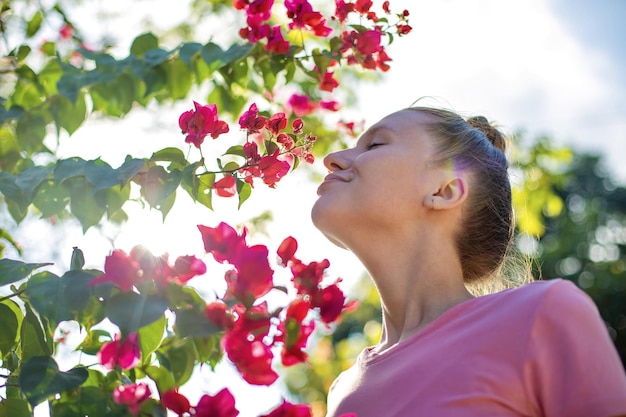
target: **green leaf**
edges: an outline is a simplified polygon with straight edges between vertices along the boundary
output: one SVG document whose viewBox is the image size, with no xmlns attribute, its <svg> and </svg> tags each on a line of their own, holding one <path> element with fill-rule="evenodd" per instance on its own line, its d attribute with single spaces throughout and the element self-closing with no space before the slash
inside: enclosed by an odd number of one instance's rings
<svg viewBox="0 0 626 417">
<path fill-rule="evenodd" d="M 187 165 L 187 161 L 184 154 L 182 150 L 173 147 L 169 147 L 160 150 L 152 154 L 149 160 L 155 162 L 160 161 L 167 162 L 171 162 L 177 165 L 177 167 L 183 168 Z"/>
<path fill-rule="evenodd" d="M 22 188 L 17 185 L 17 177 L 7 172 L 0 171 L 0 191 L 8 200 L 12 201 L 23 210 L 25 211 L 30 203 L 30 199 L 24 192 Z"/>
<path fill-rule="evenodd" d="M 98 205 L 106 210 L 107 216 L 109 219 L 117 214 L 128 200 L 130 196 L 130 185 L 126 184 L 123 188 L 115 187 L 98 191 L 94 196 L 94 200 Z"/>
<path fill-rule="evenodd" d="M 75 270 L 79 271 L 82 270 L 85 264 L 85 259 L 82 250 L 77 247 L 73 247 L 73 250 L 71 258 L 70 267 L 71 270 Z"/>
<path fill-rule="evenodd" d="M 18 120 L 16 130 L 16 136 L 19 142 L 27 152 L 36 152 L 42 150 L 43 146 L 42 142 L 46 135 L 46 121 L 39 115 L 29 112 L 25 112 Z"/>
<path fill-rule="evenodd" d="M 148 51 L 154 49 L 158 48 L 158 40 L 156 36 L 151 33 L 146 33 L 138 36 L 134 39 L 130 49 L 131 54 L 141 57 Z"/>
<path fill-rule="evenodd" d="M 117 174 L 119 183 L 124 185 L 134 178 L 136 174 L 140 172 L 144 168 L 145 164 L 145 159 L 128 158 L 122 165 L 116 169 Z"/>
<path fill-rule="evenodd" d="M 15 54 L 17 62 L 18 63 L 20 63 L 29 55 L 31 51 L 31 47 L 27 45 L 20 45 L 18 48 L 17 53 Z"/>
<path fill-rule="evenodd" d="M 31 405 L 36 405 L 45 400 L 48 396 L 66 391 L 82 385 L 88 379 L 88 372 L 85 368 L 81 367 L 74 368 L 67 372 L 60 372 L 57 364 L 55 360 L 48 356 L 34 356 L 21 366 L 19 381 L 20 387 L 26 396 Z"/>
<path fill-rule="evenodd" d="M 92 279 L 98 275 L 98 273 L 93 271 L 75 269 L 65 272 L 60 279 L 62 286 L 62 302 L 66 303 L 66 308 L 73 312 L 80 312 L 85 310 L 90 300 L 90 296 L 91 292 L 89 284 Z M 79 248 L 75 248 L 74 253 L 82 253 Z M 71 258 L 74 259 L 74 254 Z"/>
<path fill-rule="evenodd" d="M 235 146 L 231 146 L 224 154 L 225 155 L 235 155 L 240 156 L 245 158 L 245 155 L 243 151 L 243 146 L 241 145 L 233 145 Z"/>
<path fill-rule="evenodd" d="M 176 315 L 175 332 L 180 338 L 193 337 L 203 337 L 210 336 L 220 331 L 221 329 L 208 319 L 204 313 L 193 309 L 189 310 L 177 310 Z"/>
<path fill-rule="evenodd" d="M 84 175 L 84 172 L 86 161 L 81 158 L 77 157 L 74 157 L 58 161 L 54 170 L 54 178 L 56 183 L 59 184 L 68 178 L 72 178 L 80 175 Z"/>
<path fill-rule="evenodd" d="M 255 45 L 251 43 L 247 43 L 245 44 L 233 44 L 223 53 L 221 58 L 225 63 L 229 63 L 234 62 L 245 57 L 250 54 Z"/>
<path fill-rule="evenodd" d="M 84 232 L 90 227 L 99 223 L 106 211 L 106 208 L 102 207 L 93 197 L 90 184 L 83 177 L 77 177 L 64 182 L 64 186 L 68 189 L 71 197 L 70 206 L 71 213 L 80 221 Z"/>
<path fill-rule="evenodd" d="M 3 357 L 12 350 L 13 350 L 16 343 L 19 327 L 19 322 L 14 310 L 7 305 L 0 302 L 0 352 Z"/>
<path fill-rule="evenodd" d="M 0 403 L 0 417 L 32 417 L 32 412 L 29 403 L 25 400 L 17 398 L 5 398 Z"/>
<path fill-rule="evenodd" d="M 250 184 L 246 182 L 239 179 L 237 179 L 237 184 L 236 182 L 239 201 L 238 208 L 241 208 L 241 205 L 250 197 L 252 190 L 252 188 Z"/>
<path fill-rule="evenodd" d="M 135 331 L 144 326 L 146 326 L 161 318 L 168 305 L 168 300 L 159 295 L 146 296 L 131 292 L 117 294 L 107 300 L 105 309 L 106 315 L 112 323 L 116 324 L 121 330 L 125 334 Z"/>
<path fill-rule="evenodd" d="M 198 353 L 199 361 L 202 363 L 208 363 L 211 367 L 213 371 L 215 368 L 222 358 L 223 352 L 220 347 L 220 341 L 221 339 L 219 334 L 208 337 L 201 338 L 197 337 L 193 339 Z"/>
<path fill-rule="evenodd" d="M 176 100 L 185 98 L 189 92 L 193 83 L 193 77 L 191 71 L 187 65 L 180 60 L 175 60 L 168 63 L 166 67 L 168 88 L 171 100 Z"/>
<path fill-rule="evenodd" d="M 64 187 L 55 185 L 54 181 L 50 180 L 45 180 L 40 186 L 34 198 L 33 203 L 35 207 L 41 211 L 41 217 L 51 217 L 61 214 L 70 201 L 70 196 L 68 191 Z"/>
<path fill-rule="evenodd" d="M 194 42 L 190 43 L 184 43 L 179 51 L 179 56 L 182 61 L 187 64 L 190 69 L 193 69 L 193 61 L 201 50 L 202 50 L 203 46 L 202 44 Z"/>
<path fill-rule="evenodd" d="M 16 179 L 15 183 L 23 192 L 28 199 L 32 200 L 36 188 L 52 173 L 54 166 L 51 165 L 47 167 L 37 166 L 25 170 L 19 173 Z"/>
<path fill-rule="evenodd" d="M 55 95 L 50 101 L 50 110 L 56 123 L 58 129 L 62 128 L 66 130 L 69 135 L 72 135 L 82 124 L 86 118 L 87 112 L 84 94 L 76 95 L 76 97 L 72 100 L 64 94 L 62 95 Z"/>
<path fill-rule="evenodd" d="M 181 347 L 174 346 L 167 350 L 166 354 L 171 366 L 170 370 L 177 386 L 181 386 L 188 381 L 192 374 L 197 360 L 198 358 L 196 349 L 192 339 L 188 340 Z"/>
<path fill-rule="evenodd" d="M 120 117 L 127 113 L 131 110 L 135 99 L 136 91 L 136 87 L 134 79 L 128 74 L 122 73 L 112 81 L 108 82 L 102 82 L 95 85 L 91 90 L 91 95 L 94 105 L 94 109 L 115 117 Z"/>
<path fill-rule="evenodd" d="M 84 168 L 84 172 L 86 179 L 92 184 L 91 195 L 95 194 L 99 190 L 110 188 L 118 184 L 119 180 L 117 171 L 112 168 L 109 164 L 99 159 L 87 161 Z"/>
<path fill-rule="evenodd" d="M 19 261 L 8 259 L 0 259 L 0 286 L 2 286 L 18 281 L 27 277 L 36 269 L 49 265 L 53 263 L 26 263 Z"/>
<path fill-rule="evenodd" d="M 22 362 L 26 361 L 32 357 L 42 355 L 51 355 L 52 351 L 46 339 L 42 325 L 28 304 L 25 305 L 26 312 L 21 326 L 20 335 L 20 349 Z"/>
<path fill-rule="evenodd" d="M 72 319 L 73 315 L 65 301 L 63 283 L 59 277 L 49 272 L 45 271 L 31 277 L 27 284 L 26 293 L 33 308 L 39 313 L 41 317 L 45 317 L 55 323 Z"/>
<path fill-rule="evenodd" d="M 40 28 L 43 21 L 43 16 L 42 11 L 38 10 L 27 23 L 26 34 L 28 38 L 32 37 L 37 33 Z"/>
<path fill-rule="evenodd" d="M 159 48 L 155 48 L 149 50 L 144 53 L 143 58 L 144 62 L 149 66 L 155 66 L 160 64 L 167 60 L 171 52 Z"/>
<path fill-rule="evenodd" d="M 149 366 L 146 370 L 146 374 L 156 383 L 158 391 L 161 393 L 163 393 L 170 390 L 176 386 L 176 384 L 172 375 L 167 369 L 163 367 Z"/>
<path fill-rule="evenodd" d="M 0 303 L 0 305 L 10 309 L 12 311 L 13 315 L 17 321 L 16 329 L 15 338 L 11 347 L 15 345 L 15 341 L 19 343 L 20 339 L 18 337 L 20 333 L 22 323 L 24 319 L 24 314 L 22 310 L 18 304 L 14 301 L 10 299 L 6 299 Z M 5 330 L 1 330 L 2 336 L 0 336 L 8 345 L 10 337 L 4 334 Z M 9 352 L 0 346 L 0 350 L 3 354 L 3 357 Z M 3 364 L 5 368 L 9 368 L 12 372 L 13 369 L 9 367 L 6 361 Z M 7 334 L 10 334 L 10 328 L 11 327 L 7 326 Z M 5 320 L 0 320 L 0 326 L 1 328 Z M 3 314 L 8 315 L 6 312 Z"/>
<path fill-rule="evenodd" d="M 209 71 L 212 72 L 220 68 L 226 64 L 222 59 L 225 52 L 217 45 L 213 43 L 209 42 L 203 48 L 201 52 L 202 59 L 205 61 L 209 68 Z"/>
<path fill-rule="evenodd" d="M 159 209 L 162 204 L 166 203 L 167 198 L 174 194 L 181 181 L 182 173 L 179 169 L 174 169 L 170 172 L 166 171 L 162 166 L 153 166 L 149 168 L 148 172 L 137 179 L 141 187 L 141 194 L 150 205 L 152 207 Z"/>
<path fill-rule="evenodd" d="M 158 349 L 164 336 L 165 329 L 167 322 L 165 316 L 161 316 L 158 320 L 147 326 L 142 327 L 138 330 L 141 355 L 142 361 L 145 363 L 150 363 L 149 359 L 151 354 Z"/>
</svg>

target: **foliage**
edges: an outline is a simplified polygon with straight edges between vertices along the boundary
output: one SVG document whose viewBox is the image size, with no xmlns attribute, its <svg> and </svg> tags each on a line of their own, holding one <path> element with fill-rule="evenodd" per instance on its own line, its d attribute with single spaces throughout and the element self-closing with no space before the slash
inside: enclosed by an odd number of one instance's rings
<svg viewBox="0 0 626 417">
<path fill-rule="evenodd" d="M 151 31 L 135 37 L 127 53 L 116 53 L 111 45 L 88 46 L 63 2 L 53 3 L 23 1 L 2 2 L 0 21 L 7 51 L 1 62 L 3 81 L 0 91 L 0 192 L 9 214 L 18 225 L 31 213 L 56 221 L 73 216 L 85 230 L 105 222 L 123 223 L 127 218 L 125 203 L 135 199 L 167 216 L 181 188 L 196 202 L 212 210 L 212 197 L 237 197 L 241 207 L 259 181 L 272 188 L 301 162 L 313 162 L 313 142 L 329 147 L 331 141 L 316 136 L 339 129 L 328 126 L 324 116 L 340 109 L 340 77 L 344 72 L 385 71 L 389 68 L 385 45 L 410 32 L 407 11 L 392 14 L 386 1 L 381 12 L 373 12 L 371 1 L 336 2 L 332 17 L 323 15 L 304 0 L 288 0 L 276 5 L 271 0 L 194 3 L 194 10 L 205 8 L 207 19 L 239 14 L 243 28 L 228 43 L 198 42 L 186 37 L 171 48 Z M 205 251 L 227 267 L 224 277 L 228 290 L 206 301 L 188 281 L 207 272 L 206 264 L 194 255 L 182 256 L 171 263 L 165 254 L 157 257 L 138 245 L 129 253 L 114 249 L 104 262 L 104 271 L 85 269 L 83 251 L 74 247 L 70 269 L 59 276 L 46 269 L 49 264 L 0 259 L 0 285 L 5 296 L 0 297 L 0 349 L 4 395 L 0 404 L 0 415 L 29 416 L 36 405 L 48 401 L 51 416 L 166 415 L 166 408 L 179 415 L 238 415 L 232 395 L 227 388 L 192 405 L 181 391 L 196 366 L 214 367 L 226 356 L 249 384 L 271 385 L 276 379 L 274 353 L 279 350 L 284 367 L 307 360 L 304 347 L 315 326 L 313 315 L 326 325 L 334 322 L 343 310 L 350 307 L 336 283 L 321 284 L 328 261 L 304 263 L 295 257 L 296 239 L 286 238 L 277 250 L 281 264 L 291 272 L 294 288 L 276 287 L 267 246 L 247 244 L 246 233 L 223 223 L 215 227 L 199 225 Z M 60 158 L 56 153 L 59 141 L 76 132 L 90 116 L 123 118 L 136 107 L 157 106 L 186 98 L 207 89 L 206 98 L 193 100 L 193 107 L 179 116 L 178 125 L 191 149 L 186 153 L 179 147 L 184 140 L 163 149 L 154 149 L 150 159 L 128 155 L 118 167 L 100 158 L 86 160 L 78 156 Z M 68 370 L 61 370 L 55 356 L 65 339 L 58 326 L 64 321 L 76 321 L 85 337 L 77 349 L 85 359 Z M 226 145 L 221 156 L 204 157 L 203 144 L 229 131 L 234 120 L 245 134 L 245 142 Z M 311 415 L 308 407 L 284 402 L 267 415 Z M 286 292 L 288 303 L 269 309 L 267 295 Z M 19 252 L 19 244 L 3 229 L 0 237 Z M 42 31 L 56 27 L 56 39 L 44 40 Z M 352 134 L 353 122 L 339 123 Z M 202 13 L 193 18 L 201 24 Z"/>
</svg>

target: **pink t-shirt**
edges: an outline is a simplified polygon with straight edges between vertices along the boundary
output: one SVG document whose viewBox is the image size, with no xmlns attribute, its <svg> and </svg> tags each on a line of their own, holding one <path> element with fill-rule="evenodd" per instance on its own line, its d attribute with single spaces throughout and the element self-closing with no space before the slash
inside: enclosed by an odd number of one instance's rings
<svg viewBox="0 0 626 417">
<path fill-rule="evenodd" d="M 567 280 L 552 280 L 532 283 L 519 288 L 469 300 L 450 309 L 422 330 L 408 339 L 380 353 L 368 348 L 360 354 L 355 365 L 340 375 L 331 388 L 328 399 L 328 417 L 337 417 L 345 413 L 354 413 L 358 417 L 465 417 L 480 416 L 605 417 L 626 414 L 626 374 L 595 306 L 590 298 Z"/>
</svg>

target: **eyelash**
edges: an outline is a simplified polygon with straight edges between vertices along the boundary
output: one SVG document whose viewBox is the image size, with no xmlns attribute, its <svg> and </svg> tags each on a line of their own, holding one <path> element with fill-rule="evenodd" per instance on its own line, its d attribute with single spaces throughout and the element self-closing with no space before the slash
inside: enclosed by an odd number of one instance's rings
<svg viewBox="0 0 626 417">
<path fill-rule="evenodd" d="M 370 150 L 377 146 L 380 146 L 384 144 L 380 143 L 372 143 L 367 146 L 367 150 Z"/>
</svg>

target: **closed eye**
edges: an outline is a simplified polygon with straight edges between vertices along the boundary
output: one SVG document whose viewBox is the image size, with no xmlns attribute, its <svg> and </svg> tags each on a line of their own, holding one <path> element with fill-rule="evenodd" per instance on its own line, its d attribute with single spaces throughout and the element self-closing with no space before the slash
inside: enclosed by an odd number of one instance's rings
<svg viewBox="0 0 626 417">
<path fill-rule="evenodd" d="M 367 146 L 367 150 L 370 150 L 378 146 L 382 146 L 383 144 L 384 143 L 379 143 L 373 142 L 375 143 L 371 143 Z"/>
</svg>

